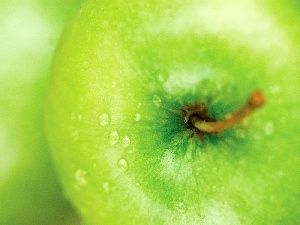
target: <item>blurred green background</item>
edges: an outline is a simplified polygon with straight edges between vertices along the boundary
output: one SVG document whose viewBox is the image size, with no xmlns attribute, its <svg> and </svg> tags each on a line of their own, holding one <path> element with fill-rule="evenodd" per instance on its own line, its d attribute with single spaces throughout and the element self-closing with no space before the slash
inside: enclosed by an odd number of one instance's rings
<svg viewBox="0 0 300 225">
<path fill-rule="evenodd" d="M 78 224 L 79 220 L 71 207 L 62 195 L 47 149 L 47 145 L 43 132 L 43 108 L 50 72 L 51 60 L 60 36 L 65 26 L 74 16 L 83 2 L 82 0 L 0 0 L 0 225 L 33 225 Z"/>
</svg>

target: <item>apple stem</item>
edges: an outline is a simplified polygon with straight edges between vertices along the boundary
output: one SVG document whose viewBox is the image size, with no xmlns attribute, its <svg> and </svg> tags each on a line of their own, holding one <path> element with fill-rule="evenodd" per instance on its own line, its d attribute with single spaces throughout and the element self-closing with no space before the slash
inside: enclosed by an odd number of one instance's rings
<svg viewBox="0 0 300 225">
<path fill-rule="evenodd" d="M 189 119 L 192 124 L 199 130 L 204 132 L 211 133 L 213 132 L 218 133 L 235 125 L 239 123 L 246 117 L 252 113 L 258 108 L 262 106 L 265 102 L 263 93 L 258 90 L 254 90 L 256 91 L 253 91 L 246 105 L 239 110 L 235 113 L 233 114 L 221 121 L 209 122 L 201 120 L 197 115 L 192 115 Z"/>
</svg>

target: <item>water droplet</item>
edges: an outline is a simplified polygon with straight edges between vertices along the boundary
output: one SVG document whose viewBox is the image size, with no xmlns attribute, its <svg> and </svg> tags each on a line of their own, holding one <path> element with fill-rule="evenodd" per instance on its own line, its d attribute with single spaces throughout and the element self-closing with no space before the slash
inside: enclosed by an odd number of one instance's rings
<svg viewBox="0 0 300 225">
<path fill-rule="evenodd" d="M 131 141 L 129 137 L 127 136 L 125 136 L 123 137 L 121 143 L 122 141 L 122 146 L 125 148 L 130 146 Z"/>
<path fill-rule="evenodd" d="M 140 183 L 137 182 L 136 185 L 136 187 L 140 188 L 138 187 L 140 187 Z"/>
<path fill-rule="evenodd" d="M 76 117 L 76 116 L 75 112 L 72 112 L 71 114 L 71 118 L 73 121 Z"/>
<path fill-rule="evenodd" d="M 109 143 L 112 145 L 114 145 L 118 143 L 119 141 L 119 135 L 118 131 L 112 131 L 109 136 Z"/>
<path fill-rule="evenodd" d="M 76 130 L 72 133 L 73 140 L 76 141 L 79 139 L 79 132 L 80 131 Z"/>
<path fill-rule="evenodd" d="M 273 94 L 278 94 L 281 90 L 281 86 L 277 85 L 275 85 L 271 87 L 270 92 Z"/>
<path fill-rule="evenodd" d="M 124 171 L 126 171 L 128 167 L 127 161 L 124 159 L 120 159 L 117 163 L 118 167 Z"/>
<path fill-rule="evenodd" d="M 197 169 L 196 167 L 195 175 L 198 176 L 202 173 L 202 169 L 204 169 L 202 167 L 198 167 Z"/>
<path fill-rule="evenodd" d="M 75 177 L 76 184 L 77 186 L 81 186 L 82 187 L 87 185 L 87 180 L 86 175 L 87 177 L 87 172 L 81 169 L 78 169 L 75 173 L 74 177 Z"/>
<path fill-rule="evenodd" d="M 282 171 L 278 171 L 277 173 L 278 177 L 282 177 L 284 174 L 284 172 Z"/>
<path fill-rule="evenodd" d="M 108 193 L 110 190 L 110 186 L 108 182 L 104 182 L 103 184 L 103 188 L 106 193 Z"/>
<path fill-rule="evenodd" d="M 247 127 L 251 122 L 250 117 L 247 117 L 243 119 L 241 123 L 241 124 L 243 127 Z M 242 128 L 241 127 L 241 129 L 242 129 Z"/>
<path fill-rule="evenodd" d="M 187 209 L 186 205 L 182 202 L 178 202 L 173 204 L 173 209 L 178 212 L 180 213 L 184 213 L 188 210 Z"/>
<path fill-rule="evenodd" d="M 88 214 L 89 210 L 85 207 L 83 206 L 84 207 L 80 207 L 79 210 L 80 214 L 84 216 Z"/>
<path fill-rule="evenodd" d="M 160 97 L 158 95 L 154 95 L 153 98 L 153 102 L 156 107 L 160 107 L 162 102 Z"/>
<path fill-rule="evenodd" d="M 140 102 L 138 102 L 138 107 L 139 109 L 142 105 L 142 103 Z"/>
<path fill-rule="evenodd" d="M 215 185 L 213 185 L 212 190 L 214 192 L 216 192 L 217 188 L 217 186 Z"/>
<path fill-rule="evenodd" d="M 71 115 L 71 119 L 73 120 L 78 119 L 76 120 L 81 121 L 82 119 L 82 115 L 78 114 L 78 115 L 74 112 L 72 112 Z"/>
<path fill-rule="evenodd" d="M 171 12 L 171 10 L 167 9 L 165 11 L 165 15 L 169 15 Z"/>
<path fill-rule="evenodd" d="M 164 82 L 164 78 L 160 73 L 158 76 L 158 80 L 161 82 Z"/>
<path fill-rule="evenodd" d="M 264 131 L 266 135 L 271 135 L 273 133 L 274 127 L 273 123 L 271 122 L 267 122 L 264 127 Z"/>
<path fill-rule="evenodd" d="M 258 133 L 254 133 L 252 136 L 254 139 L 258 141 L 261 140 L 261 135 Z"/>
<path fill-rule="evenodd" d="M 245 130 L 241 128 L 239 129 L 238 127 L 235 132 L 235 133 L 237 137 L 237 138 L 244 139 L 246 138 Z"/>
<path fill-rule="evenodd" d="M 204 213 L 200 213 L 199 215 L 201 219 L 205 219 L 205 214 Z"/>
<path fill-rule="evenodd" d="M 141 120 L 141 116 L 138 112 L 135 116 L 135 121 L 137 121 L 137 122 Z"/>
<path fill-rule="evenodd" d="M 189 119 L 189 116 L 185 116 L 184 119 L 184 123 L 188 123 Z"/>
<path fill-rule="evenodd" d="M 117 85 L 116 82 L 112 82 L 112 86 L 111 84 L 112 88 L 116 88 Z"/>
<path fill-rule="evenodd" d="M 100 125 L 103 126 L 107 126 L 110 122 L 110 118 L 108 114 L 105 113 L 101 115 L 99 119 L 100 119 Z"/>
<path fill-rule="evenodd" d="M 158 81 L 160 81 L 162 83 L 167 81 L 168 77 L 168 73 L 165 72 L 167 71 L 158 71 L 158 73 L 157 77 Z"/>
</svg>

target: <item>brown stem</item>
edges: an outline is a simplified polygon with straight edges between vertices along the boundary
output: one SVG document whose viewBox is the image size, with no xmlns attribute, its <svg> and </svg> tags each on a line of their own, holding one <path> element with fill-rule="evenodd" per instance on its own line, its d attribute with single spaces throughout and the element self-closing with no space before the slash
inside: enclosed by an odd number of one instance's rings
<svg viewBox="0 0 300 225">
<path fill-rule="evenodd" d="M 201 131 L 210 133 L 213 132 L 217 133 L 234 126 L 235 125 L 239 123 L 246 117 L 255 111 L 255 110 L 263 105 L 265 101 L 264 102 L 264 97 L 261 91 L 257 90 L 255 90 L 251 95 L 246 105 L 239 110 L 228 118 L 225 119 L 221 121 L 209 122 L 204 121 L 195 115 L 191 116 L 189 120 L 195 127 Z"/>
</svg>

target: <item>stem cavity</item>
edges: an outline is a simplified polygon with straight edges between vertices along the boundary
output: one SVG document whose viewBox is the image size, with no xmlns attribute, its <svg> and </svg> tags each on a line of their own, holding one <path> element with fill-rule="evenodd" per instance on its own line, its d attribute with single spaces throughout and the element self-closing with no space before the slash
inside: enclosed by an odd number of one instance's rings
<svg viewBox="0 0 300 225">
<path fill-rule="evenodd" d="M 264 101 L 264 96 L 262 92 L 258 90 L 252 91 L 252 93 L 246 105 L 239 109 L 239 110 L 223 120 L 217 121 L 213 119 L 208 117 L 208 111 L 206 108 L 203 112 L 203 104 L 191 106 L 188 107 L 183 110 L 186 115 L 185 120 L 189 122 L 193 127 L 197 129 L 197 131 L 201 138 L 208 133 L 219 133 L 238 124 L 245 118 L 251 114 L 257 109 L 264 105 L 265 99 Z"/>
</svg>

